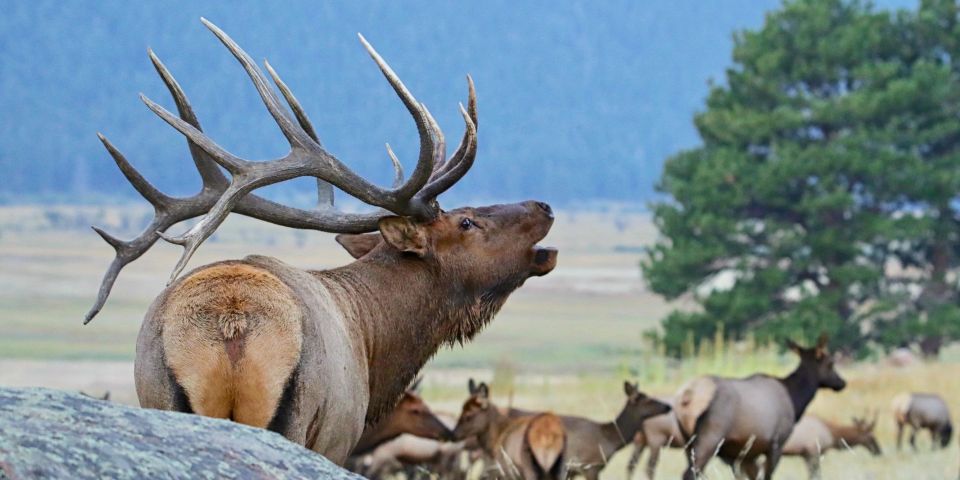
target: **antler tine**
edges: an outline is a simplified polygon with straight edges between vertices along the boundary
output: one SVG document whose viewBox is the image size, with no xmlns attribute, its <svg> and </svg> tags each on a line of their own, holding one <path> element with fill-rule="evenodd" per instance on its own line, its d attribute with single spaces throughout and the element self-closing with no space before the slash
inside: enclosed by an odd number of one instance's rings
<svg viewBox="0 0 960 480">
<path fill-rule="evenodd" d="M 240 63 L 254 84 L 263 102 L 287 139 L 291 146 L 297 146 L 304 147 L 308 145 L 310 139 L 306 132 L 293 123 L 277 96 L 253 60 L 232 38 L 211 22 L 201 16 L 201 22 L 221 41 Z"/>
<path fill-rule="evenodd" d="M 394 168 L 394 173 L 393 188 L 398 188 L 403 182 L 404 173 L 403 170 L 402 165 L 394 152 L 388 143 L 386 143 L 385 146 Z"/>
<path fill-rule="evenodd" d="M 438 123 L 429 111 L 425 104 L 421 103 L 421 107 L 424 112 L 431 129 L 436 136 L 435 141 L 432 169 L 430 177 L 431 181 L 436 174 L 436 172 L 444 166 L 446 154 L 446 146 L 444 134 L 440 128 Z"/>
<path fill-rule="evenodd" d="M 425 201 L 435 198 L 452 186 L 469 171 L 475 159 L 477 142 L 476 133 L 476 127 L 467 111 L 461 104 L 460 108 L 465 124 L 465 131 L 462 143 L 451 159 L 447 162 L 437 178 L 433 180 L 417 193 L 417 197 Z"/>
<path fill-rule="evenodd" d="M 174 100 L 180 117 L 198 130 L 202 131 L 199 121 L 190 104 L 184 92 L 176 80 L 152 49 L 148 49 L 148 54 L 158 74 L 163 81 Z M 204 151 L 192 142 L 188 140 L 188 147 L 197 169 L 204 185 L 224 187 L 227 182 L 226 178 L 219 169 L 215 161 Z"/>
<path fill-rule="evenodd" d="M 161 206 L 170 204 L 172 199 L 158 190 L 147 180 L 131 165 L 120 151 L 116 149 L 113 145 L 101 132 L 96 135 L 109 153 L 123 174 L 135 189 L 156 208 Z"/>
<path fill-rule="evenodd" d="M 395 194 L 401 198 L 411 198 L 428 182 L 433 170 L 435 146 L 433 129 L 427 115 L 421 105 L 409 91 L 392 69 L 373 47 L 367 41 L 363 35 L 358 33 L 359 39 L 368 53 L 378 66 L 383 74 L 414 118 L 420 139 L 420 152 L 417 165 L 407 182 L 396 189 Z"/>
<path fill-rule="evenodd" d="M 290 89 L 273 68 L 268 61 L 264 60 L 265 67 L 293 112 L 300 126 L 309 137 L 321 147 L 323 147 L 314 128 L 304 110 Z M 318 178 L 317 180 L 318 198 L 318 207 L 324 209 L 332 208 L 334 204 L 334 193 L 332 184 L 323 180 Z"/>
</svg>

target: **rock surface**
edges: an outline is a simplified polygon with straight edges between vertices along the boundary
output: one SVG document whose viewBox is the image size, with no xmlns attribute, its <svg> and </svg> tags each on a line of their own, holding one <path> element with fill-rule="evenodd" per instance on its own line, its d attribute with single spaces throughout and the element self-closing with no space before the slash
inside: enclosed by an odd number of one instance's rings
<svg viewBox="0 0 960 480">
<path fill-rule="evenodd" d="M 128 407 L 57 390 L 0 388 L 0 478 L 21 479 L 45 478 L 96 479 L 185 478 L 232 479 L 311 478 L 356 479 L 363 478 L 346 471 L 319 455 L 289 441 L 275 433 L 226 421 L 178 413 Z"/>
</svg>

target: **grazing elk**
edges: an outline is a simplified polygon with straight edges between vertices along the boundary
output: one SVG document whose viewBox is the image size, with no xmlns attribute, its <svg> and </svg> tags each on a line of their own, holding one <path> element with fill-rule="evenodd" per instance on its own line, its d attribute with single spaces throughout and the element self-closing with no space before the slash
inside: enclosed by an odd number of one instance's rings
<svg viewBox="0 0 960 480">
<path fill-rule="evenodd" d="M 696 478 L 715 454 L 732 467 L 736 475 L 756 480 L 761 473 L 757 460 L 759 456 L 764 455 L 763 478 L 770 479 L 780 459 L 783 447 L 793 428 L 820 388 L 829 388 L 835 391 L 841 391 L 847 383 L 834 370 L 834 359 L 827 349 L 827 337 L 823 334 L 814 348 L 803 348 L 790 340 L 788 347 L 800 357 L 800 365 L 788 376 L 781 379 L 759 373 L 743 379 L 704 377 L 695 379 L 680 389 L 675 406 L 679 426 L 687 445 L 688 466 L 683 479 L 692 480 Z"/>
<path fill-rule="evenodd" d="M 421 379 L 417 379 L 414 383 L 403 395 L 392 412 L 380 420 L 377 424 L 367 426 L 350 455 L 358 455 L 366 453 L 384 443 L 404 434 L 411 434 L 422 438 L 448 441 L 453 439 L 453 431 L 434 414 L 416 391 Z"/>
<path fill-rule="evenodd" d="M 465 478 L 471 463 L 470 459 L 476 457 L 479 452 L 475 439 L 456 442 L 444 442 L 408 434 L 403 434 L 379 446 L 367 454 L 357 457 L 359 461 L 355 463 L 359 468 L 354 471 L 370 478 L 381 478 L 393 472 L 402 470 L 433 474 L 445 479 Z M 457 418 L 441 415 L 441 420 L 451 428 L 455 425 Z M 415 475 L 408 475 L 407 478 L 415 478 Z"/>
<path fill-rule="evenodd" d="M 675 412 L 671 411 L 651 417 L 644 421 L 642 427 L 633 438 L 634 448 L 627 466 L 627 477 L 632 478 L 643 452 L 646 448 L 650 450 L 645 467 L 646 477 L 651 480 L 654 478 L 662 448 L 683 448 L 685 443 L 682 434 L 679 429 Z M 671 406 L 674 404 L 674 399 L 658 399 L 662 402 Z"/>
<path fill-rule="evenodd" d="M 565 456 L 569 472 L 582 474 L 587 480 L 595 480 L 613 455 L 628 444 L 640 430 L 650 417 L 662 416 L 670 411 L 670 405 L 650 397 L 638 390 L 638 385 L 634 383 L 624 382 L 624 391 L 627 397 L 624 406 L 612 422 L 599 422 L 576 416 L 560 416 L 567 431 L 567 445 Z"/>
<path fill-rule="evenodd" d="M 453 435 L 460 440 L 476 437 L 483 451 L 495 461 L 495 468 L 488 471 L 491 476 L 501 478 L 521 478 L 526 480 L 566 478 L 566 464 L 564 453 L 568 440 L 563 421 L 557 416 L 551 413 L 520 414 L 512 416 L 496 407 L 489 398 L 489 388 L 484 382 L 477 385 L 471 380 L 468 386 L 470 395 L 464 404 Z"/>
<path fill-rule="evenodd" d="M 812 415 L 805 415 L 797 422 L 792 433 L 783 448 L 783 456 L 802 456 L 808 468 L 810 479 L 821 479 L 820 459 L 825 452 L 831 449 L 848 449 L 858 446 L 862 446 L 875 456 L 881 455 L 882 451 L 874 434 L 877 420 L 876 414 L 872 420 L 854 417 L 851 425 L 842 425 L 822 419 Z"/>
<path fill-rule="evenodd" d="M 147 311 L 137 340 L 135 375 L 138 396 L 142 407 L 197 413 L 270 429 L 342 464 L 365 428 L 390 412 L 414 375 L 441 346 L 469 340 L 494 316 L 510 294 L 532 276 L 548 274 L 556 264 L 557 250 L 536 246 L 554 223 L 551 208 L 541 201 L 441 211 L 436 199 L 467 173 L 476 155 L 477 100 L 470 80 L 468 107 L 460 109 L 467 129 L 456 152 L 447 160 L 443 134 L 426 108 L 414 98 L 392 70 L 361 36 L 360 40 L 415 120 L 421 146 L 416 168 L 406 180 L 391 150 L 396 172 L 393 188 L 379 188 L 356 174 L 322 147 L 300 104 L 268 63 L 266 67 L 294 115 L 290 114 L 253 60 L 224 31 L 202 20 L 243 66 L 292 149 L 281 159 L 261 162 L 244 160 L 226 151 L 204 134 L 182 90 L 153 52 L 150 57 L 176 102 L 179 118 L 143 96 L 148 107 L 186 137 L 204 186 L 196 196 L 175 199 L 158 191 L 102 136 L 104 144 L 128 180 L 155 208 L 154 220 L 139 237 L 125 242 L 96 229 L 116 251 L 87 322 L 100 310 L 120 270 L 148 250 L 160 236 L 185 248 L 168 285 Z M 373 247 L 355 263 L 323 272 L 299 269 L 269 257 L 255 256 L 209 264 L 177 278 L 192 254 L 232 211 L 284 226 L 350 234 L 380 231 L 376 243 L 368 236 L 340 236 L 341 245 Z M 251 194 L 254 189 L 303 176 L 316 177 L 323 206 L 313 211 L 294 209 Z M 333 186 L 379 210 L 369 213 L 344 213 L 333 209 Z M 163 233 L 175 223 L 203 215 L 202 219 L 180 237 Z"/>
<path fill-rule="evenodd" d="M 905 426 L 909 426 L 911 430 L 909 441 L 912 448 L 916 451 L 916 435 L 918 430 L 925 429 L 930 431 L 933 448 L 945 448 L 951 440 L 953 429 L 949 409 L 946 403 L 939 395 L 930 393 L 903 393 L 896 396 L 891 403 L 897 428 L 897 447 L 900 451 L 902 444 L 902 437 Z"/>
</svg>

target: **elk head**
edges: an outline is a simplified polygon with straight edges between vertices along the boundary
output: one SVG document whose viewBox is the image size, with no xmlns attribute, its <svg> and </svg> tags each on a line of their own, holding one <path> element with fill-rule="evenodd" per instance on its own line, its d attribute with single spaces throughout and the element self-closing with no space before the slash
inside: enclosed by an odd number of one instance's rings
<svg viewBox="0 0 960 480">
<path fill-rule="evenodd" d="M 468 383 L 469 398 L 464 403 L 459 419 L 454 429 L 454 439 L 463 440 L 479 435 L 488 430 L 498 415 L 496 408 L 489 399 L 489 388 L 486 383 L 475 384 L 474 380 L 470 379 Z"/>
<path fill-rule="evenodd" d="M 801 361 L 799 369 L 803 370 L 812 376 L 818 388 L 828 388 L 835 391 L 840 391 L 845 388 L 846 383 L 835 370 L 835 359 L 827 348 L 828 340 L 827 334 L 821 334 L 815 347 L 811 348 L 803 348 L 791 340 L 787 340 L 787 347 L 799 356 Z"/>
<path fill-rule="evenodd" d="M 867 420 L 866 416 L 862 417 L 853 417 L 852 422 L 854 427 L 855 433 L 853 437 L 845 440 L 850 446 L 862 445 L 875 456 L 882 456 L 882 451 L 876 438 L 874 432 L 879 414 L 875 412 L 871 420 Z"/>
<path fill-rule="evenodd" d="M 142 234 L 128 242 L 93 227 L 116 251 L 115 259 L 104 276 L 96 302 L 87 315 L 86 324 L 101 310 L 122 267 L 137 259 L 160 238 L 185 248 L 170 277 L 173 282 L 195 252 L 232 211 L 283 226 L 345 234 L 380 232 L 374 236 L 343 236 L 338 240 L 357 258 L 373 250 L 390 250 L 408 260 L 419 262 L 449 279 L 455 278 L 461 293 L 485 296 L 483 304 L 467 306 L 473 324 L 495 313 L 504 296 L 530 276 L 547 274 L 556 264 L 557 250 L 535 246 L 550 228 L 554 217 L 548 204 L 537 202 L 442 211 L 436 198 L 460 180 L 473 165 L 477 147 L 477 104 L 474 84 L 468 75 L 468 107 L 459 107 L 466 128 L 457 150 L 448 159 L 444 135 L 430 112 L 410 92 L 386 62 L 361 35 L 359 39 L 415 121 L 421 145 L 417 165 L 406 179 L 401 164 L 388 145 L 386 150 L 394 166 L 394 183 L 389 189 L 377 186 L 362 178 L 324 148 L 300 104 L 269 63 L 263 63 L 286 102 L 288 110 L 252 58 L 218 27 L 201 19 L 242 65 L 290 146 L 290 152 L 281 158 L 262 162 L 242 159 L 227 151 L 203 133 L 186 96 L 169 71 L 151 51 L 149 56 L 175 101 L 179 115 L 175 115 L 142 95 L 145 105 L 185 136 L 204 186 L 194 197 L 174 198 L 159 191 L 145 179 L 103 135 L 99 137 L 123 173 L 139 193 L 154 206 L 155 218 Z M 254 195 L 252 190 L 300 177 L 316 177 L 321 208 L 310 211 L 288 207 Z M 333 209 L 334 187 L 378 210 L 368 213 L 344 213 Z M 203 218 L 181 236 L 164 233 L 176 223 L 199 216 Z M 469 337 L 469 328 L 459 338 Z M 231 175 L 227 179 L 220 166 Z"/>
<path fill-rule="evenodd" d="M 638 389 L 638 384 L 624 381 L 624 392 L 627 398 L 624 406 L 620 413 L 614 421 L 624 436 L 631 439 L 641 427 L 643 422 L 649 418 L 667 413 L 671 410 L 671 406 L 667 404 L 650 397 Z"/>
<path fill-rule="evenodd" d="M 391 428 L 420 437 L 447 441 L 453 439 L 453 433 L 431 410 L 419 395 L 412 391 L 407 390 L 397 405 L 394 411 L 385 421 L 391 423 Z"/>
</svg>

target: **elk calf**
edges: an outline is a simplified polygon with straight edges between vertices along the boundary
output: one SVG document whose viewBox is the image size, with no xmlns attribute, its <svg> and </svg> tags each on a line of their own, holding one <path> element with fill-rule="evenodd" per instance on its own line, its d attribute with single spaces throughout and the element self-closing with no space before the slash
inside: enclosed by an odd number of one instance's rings
<svg viewBox="0 0 960 480">
<path fill-rule="evenodd" d="M 763 478 L 770 480 L 780 459 L 783 447 L 797 422 L 820 388 L 829 388 L 835 391 L 842 390 L 847 385 L 834 369 L 834 361 L 827 349 L 827 337 L 822 335 L 814 348 L 803 348 L 791 341 L 787 346 L 800 357 L 800 365 L 787 377 L 779 378 L 758 374 L 742 379 L 703 377 L 690 382 L 680 390 L 675 407 L 681 433 L 688 442 L 687 453 L 688 467 L 684 474 L 684 480 L 695 480 L 715 454 L 731 466 L 737 475 L 744 475 L 751 479 L 759 478 L 761 474 L 757 459 L 761 455 L 765 456 Z"/>
<path fill-rule="evenodd" d="M 456 438 L 462 440 L 475 436 L 484 452 L 496 462 L 496 468 L 487 473 L 496 478 L 521 478 L 525 480 L 550 479 L 566 479 L 566 465 L 564 454 L 568 438 L 563 421 L 553 413 L 541 413 L 512 417 L 498 409 L 489 399 L 489 389 L 485 382 L 476 387 L 471 379 L 469 386 L 470 396 L 464 404 L 454 432 Z"/>
<path fill-rule="evenodd" d="M 911 429 L 909 441 L 912 448 L 916 451 L 916 435 L 918 430 L 925 429 L 930 431 L 933 448 L 945 448 L 950 442 L 953 429 L 949 409 L 946 403 L 939 395 L 930 393 L 902 393 L 894 398 L 892 402 L 893 413 L 897 428 L 897 449 L 901 450 L 903 430 L 908 425 Z"/>
<path fill-rule="evenodd" d="M 795 426 L 783 449 L 783 455 L 792 456 L 800 456 L 804 458 L 811 479 L 821 479 L 820 458 L 825 452 L 831 449 L 839 450 L 862 446 L 876 456 L 880 456 L 882 452 L 874 434 L 877 419 L 875 414 L 873 419 L 869 421 L 864 418 L 853 418 L 851 425 L 842 425 L 831 422 L 812 415 L 804 415 Z"/>
</svg>

